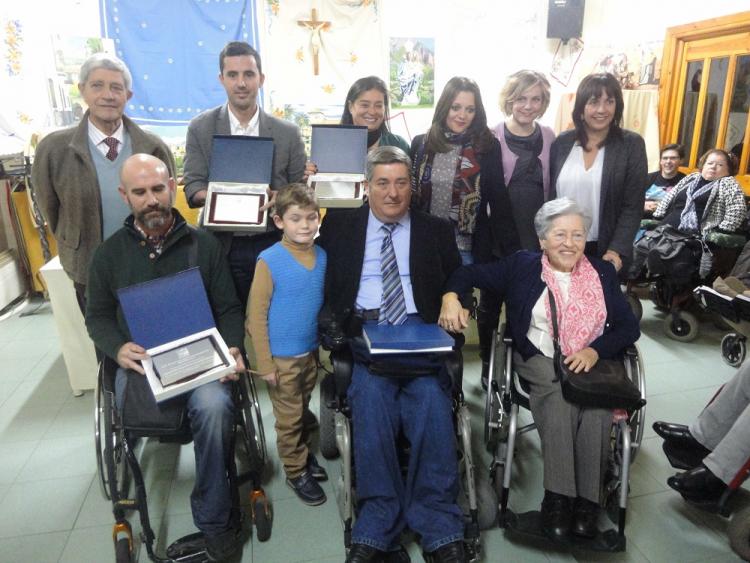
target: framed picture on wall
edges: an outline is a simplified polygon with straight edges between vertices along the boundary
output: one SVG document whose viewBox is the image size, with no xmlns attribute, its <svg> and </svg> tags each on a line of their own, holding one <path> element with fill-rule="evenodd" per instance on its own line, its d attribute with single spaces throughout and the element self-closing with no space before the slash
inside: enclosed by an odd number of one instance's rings
<svg viewBox="0 0 750 563">
<path fill-rule="evenodd" d="M 434 54 L 435 50 L 433 38 L 390 38 L 390 81 L 391 103 L 392 107 L 429 108 L 434 105 L 434 71 L 435 65 Z"/>
</svg>

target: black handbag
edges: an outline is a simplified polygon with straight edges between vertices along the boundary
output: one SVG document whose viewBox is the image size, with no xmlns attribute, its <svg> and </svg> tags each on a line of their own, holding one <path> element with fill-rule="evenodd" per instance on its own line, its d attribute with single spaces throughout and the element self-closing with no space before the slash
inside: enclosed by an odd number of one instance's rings
<svg viewBox="0 0 750 563">
<path fill-rule="evenodd" d="M 555 372 L 561 383 L 562 393 L 565 400 L 582 406 L 595 408 L 637 410 L 644 406 L 647 402 L 641 396 L 640 391 L 629 378 L 623 364 L 622 360 L 599 359 L 589 372 L 573 373 L 564 362 L 565 358 L 560 349 L 555 300 L 552 292 L 548 290 L 553 329 L 554 357 L 553 361 Z"/>
</svg>

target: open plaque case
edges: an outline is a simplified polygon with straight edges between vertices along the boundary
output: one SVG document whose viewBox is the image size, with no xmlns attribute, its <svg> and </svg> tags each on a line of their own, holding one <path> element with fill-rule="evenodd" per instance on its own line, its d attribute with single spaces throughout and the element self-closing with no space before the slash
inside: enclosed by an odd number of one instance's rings
<svg viewBox="0 0 750 563">
<path fill-rule="evenodd" d="M 211 159 L 209 169 L 209 184 L 203 216 L 203 226 L 213 230 L 260 232 L 266 231 L 267 213 L 259 209 L 267 202 L 267 191 L 271 181 L 274 149 L 272 138 L 243 136 L 215 135 L 213 139 Z"/>
<path fill-rule="evenodd" d="M 311 150 L 311 160 L 318 166 L 318 173 L 309 177 L 308 184 L 315 192 L 320 206 L 328 208 L 339 207 L 358 207 L 362 205 L 364 196 L 365 164 L 367 153 L 367 128 L 363 126 L 345 125 L 312 125 Z"/>
<path fill-rule="evenodd" d="M 233 372 L 235 364 L 226 344 L 216 328 L 199 269 L 193 268 L 181 272 L 117 290 L 120 304 L 133 341 L 145 348 L 150 357 L 141 363 L 157 403 L 166 400 L 191 390 L 198 386 L 221 378 Z"/>
</svg>

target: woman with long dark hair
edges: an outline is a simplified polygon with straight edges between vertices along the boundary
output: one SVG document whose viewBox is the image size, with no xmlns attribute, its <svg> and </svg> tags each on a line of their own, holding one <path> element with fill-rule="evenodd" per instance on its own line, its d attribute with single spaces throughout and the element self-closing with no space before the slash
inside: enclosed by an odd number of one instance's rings
<svg viewBox="0 0 750 563">
<path fill-rule="evenodd" d="M 617 270 L 622 268 L 623 259 L 632 256 L 633 240 L 638 229 L 644 206 L 644 188 L 647 176 L 647 160 L 644 141 L 637 133 L 621 128 L 624 106 L 621 84 L 609 73 L 587 75 L 578 86 L 572 117 L 576 129 L 561 133 L 551 147 L 552 197 L 566 196 L 576 201 L 593 219 L 586 246 L 586 253 L 612 262 Z"/>
<path fill-rule="evenodd" d="M 448 220 L 453 224 L 458 247 L 464 264 L 488 262 L 508 255 L 519 249 L 518 237 L 503 173 L 500 144 L 487 126 L 487 118 L 478 86 L 473 80 L 463 77 L 453 77 L 446 85 L 436 106 L 431 126 L 427 133 L 414 138 L 411 149 L 413 164 L 413 202 L 417 208 Z M 499 297 L 485 290 L 480 295 L 477 323 L 480 341 L 480 354 L 483 363 L 482 381 L 487 382 L 492 330 L 496 327 L 501 303 Z"/>
</svg>

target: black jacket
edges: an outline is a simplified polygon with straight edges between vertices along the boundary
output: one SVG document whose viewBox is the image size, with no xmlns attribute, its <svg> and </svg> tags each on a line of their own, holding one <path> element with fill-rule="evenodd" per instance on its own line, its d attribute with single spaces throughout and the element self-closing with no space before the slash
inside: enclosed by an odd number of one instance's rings
<svg viewBox="0 0 750 563">
<path fill-rule="evenodd" d="M 438 321 L 443 290 L 449 277 L 461 264 L 452 227 L 448 222 L 413 209 L 411 213 L 410 242 L 410 271 L 414 299 L 419 314 L 426 323 L 434 323 Z M 317 243 L 326 250 L 328 258 L 325 287 L 325 303 L 336 319 L 343 320 L 346 315 L 354 309 L 363 267 L 367 226 L 370 208 L 365 205 L 357 209 L 339 211 L 324 218 Z"/>
<path fill-rule="evenodd" d="M 610 248 L 624 257 L 630 257 L 632 253 L 633 243 L 643 212 L 647 173 L 647 159 L 644 141 L 639 134 L 627 130 L 622 130 L 622 135 L 611 134 L 607 139 L 602 174 L 597 255 L 601 256 Z M 550 199 L 556 198 L 556 183 L 561 170 L 576 141 L 576 130 L 569 130 L 560 134 L 552 144 L 550 156 L 551 176 Z"/>
</svg>

